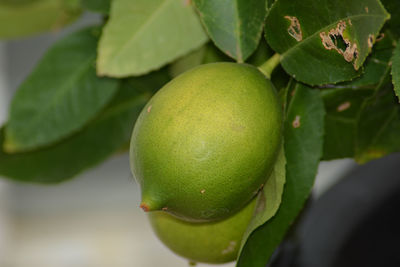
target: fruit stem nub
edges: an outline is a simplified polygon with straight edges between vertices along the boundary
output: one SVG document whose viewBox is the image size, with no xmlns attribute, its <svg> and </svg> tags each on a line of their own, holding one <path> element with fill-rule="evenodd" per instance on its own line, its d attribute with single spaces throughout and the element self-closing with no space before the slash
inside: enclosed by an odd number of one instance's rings
<svg viewBox="0 0 400 267">
<path fill-rule="evenodd" d="M 140 205 L 140 209 L 141 208 L 146 212 L 150 211 L 150 209 L 146 203 L 141 203 Z"/>
<path fill-rule="evenodd" d="M 142 209 L 146 212 L 152 211 L 161 210 L 164 206 L 156 200 L 151 198 L 145 197 L 146 198 L 142 198 L 142 203 L 141 201 L 140 208 Z"/>
<path fill-rule="evenodd" d="M 280 54 L 276 53 L 265 62 L 259 66 L 258 67 L 258 68 L 269 80 L 271 77 L 271 75 L 274 69 L 279 65 L 280 61 Z"/>
</svg>

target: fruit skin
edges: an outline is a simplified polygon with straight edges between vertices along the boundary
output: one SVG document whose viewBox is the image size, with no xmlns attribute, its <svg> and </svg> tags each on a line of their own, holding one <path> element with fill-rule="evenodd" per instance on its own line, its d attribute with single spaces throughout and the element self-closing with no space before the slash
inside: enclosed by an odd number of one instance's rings
<svg viewBox="0 0 400 267">
<path fill-rule="evenodd" d="M 160 240 L 169 248 L 177 254 L 195 262 L 212 263 L 223 263 L 232 261 L 236 259 L 241 245 L 241 240 L 253 214 L 256 201 L 255 197 L 250 203 L 237 213 L 223 220 L 215 222 L 195 223 L 181 220 L 163 211 L 150 212 L 148 216 L 153 229 Z"/>
<path fill-rule="evenodd" d="M 250 65 L 233 63 L 212 63 L 198 66 L 180 75 L 167 84 L 155 94 L 142 111 L 135 125 L 130 145 L 131 169 L 142 190 L 142 207 L 145 211 L 166 210 L 176 216 L 189 221 L 210 221 L 226 218 L 241 209 L 256 193 L 265 182 L 271 171 L 281 142 L 282 120 L 281 110 L 274 87 L 256 68 Z"/>
</svg>

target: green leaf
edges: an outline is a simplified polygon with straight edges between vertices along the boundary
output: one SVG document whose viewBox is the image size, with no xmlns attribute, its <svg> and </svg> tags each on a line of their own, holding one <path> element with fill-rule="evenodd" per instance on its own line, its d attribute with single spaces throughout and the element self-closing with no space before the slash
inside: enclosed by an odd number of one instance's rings
<svg viewBox="0 0 400 267">
<path fill-rule="evenodd" d="M 381 28 L 389 16 L 378 0 L 354 0 L 350 1 L 344 0 L 333 1 L 327 0 L 307 0 L 301 1 L 281 0 L 274 3 L 267 16 L 265 30 L 267 41 L 274 50 L 282 55 L 281 62 L 284 69 L 297 80 L 313 85 L 320 84 L 334 83 L 352 79 L 361 74 L 360 69 L 372 47 Z"/>
<path fill-rule="evenodd" d="M 357 162 L 362 163 L 385 156 L 390 153 L 400 151 L 400 143 L 398 139 L 398 134 L 400 130 L 400 105 L 394 94 L 389 77 L 389 71 L 390 67 L 387 63 L 385 73 L 381 78 L 380 82 L 374 89 L 357 89 L 347 88 L 324 90 L 322 93 L 327 111 L 325 127 L 324 159 L 333 159 L 347 157 L 354 157 Z"/>
<path fill-rule="evenodd" d="M 322 93 L 326 111 L 325 128 L 324 152 L 323 159 L 328 160 L 342 158 L 349 158 L 354 157 L 356 148 L 356 132 L 359 113 L 366 99 L 372 95 L 375 91 L 368 89 L 338 88 L 340 89 L 335 89 L 323 90 Z"/>
<path fill-rule="evenodd" d="M 268 45 L 263 37 L 259 43 L 258 47 L 255 51 L 246 61 L 246 63 L 251 64 L 255 66 L 260 66 L 272 56 L 273 56 L 274 52 Z"/>
<path fill-rule="evenodd" d="M 397 45 L 397 46 L 394 51 L 392 59 L 392 71 L 391 71 L 393 86 L 394 84 L 394 90 L 396 94 L 400 101 L 400 45 Z"/>
<path fill-rule="evenodd" d="M 359 115 L 359 122 L 356 131 L 356 149 L 355 158 L 357 162 L 362 163 L 382 157 L 393 152 L 400 151 L 400 141 L 399 137 L 400 127 L 400 105 L 389 83 L 381 88 L 375 95 L 366 101 Z"/>
<path fill-rule="evenodd" d="M 387 26 L 393 34 L 394 34 L 396 38 L 400 38 L 400 17 L 398 13 L 400 9 L 400 1 L 396 0 L 381 0 L 382 3 L 390 14 L 392 14 L 391 19 L 387 22 Z"/>
<path fill-rule="evenodd" d="M 150 98 L 153 92 L 159 88 L 168 81 L 168 76 L 163 72 L 158 72 L 143 77 L 135 78 L 124 81 L 111 103 L 97 118 L 93 120 L 79 132 L 72 136 L 55 145 L 31 152 L 12 154 L 7 154 L 0 150 L 0 175 L 8 178 L 25 182 L 48 183 L 56 183 L 68 179 L 84 170 L 94 166 L 104 160 L 129 141 L 134 123 L 141 110 Z M 0 144 L 4 142 L 4 132 L 0 130 Z"/>
<path fill-rule="evenodd" d="M 191 52 L 180 58 L 171 64 L 169 68 L 171 76 L 175 77 L 184 72 L 188 70 L 201 64 L 225 61 L 233 61 L 224 54 L 217 48 L 211 43 L 207 43 L 207 44 L 196 50 Z"/>
<path fill-rule="evenodd" d="M 180 58 L 171 64 L 169 68 L 170 73 L 172 77 L 175 77 L 184 72 L 203 63 L 205 57 L 206 49 L 207 51 L 207 46 L 202 46 L 202 47 Z"/>
<path fill-rule="evenodd" d="M 385 36 L 381 41 L 377 42 L 372 53 L 367 59 L 365 66 L 365 72 L 358 78 L 350 82 L 340 83 L 332 86 L 328 84 L 328 88 L 332 87 L 332 89 L 323 89 L 322 94 L 326 110 L 324 153 L 323 160 L 329 160 L 343 158 L 350 158 L 355 157 L 356 145 L 356 132 L 359 122 L 359 115 L 367 99 L 373 95 L 375 90 L 386 77 L 393 48 L 391 39 Z M 375 127 L 368 132 L 375 131 Z"/>
<path fill-rule="evenodd" d="M 35 0 L 25 1 L 2 0 L 0 3 L 0 39 L 12 39 L 48 31 L 57 31 L 65 25 L 75 20 L 80 14 L 80 10 L 78 1 L 72 0 Z"/>
<path fill-rule="evenodd" d="M 189 53 L 175 61 L 170 65 L 169 70 L 173 78 L 184 72 L 192 68 L 201 64 L 211 63 L 216 62 L 230 62 L 233 60 L 227 56 L 219 50 L 216 46 L 209 42 L 203 46 Z M 246 62 L 256 66 L 260 65 L 266 61 L 273 53 L 265 41 L 261 41 L 257 49 L 252 56 L 248 58 Z"/>
<path fill-rule="evenodd" d="M 287 162 L 286 167 L 286 182 L 281 204 L 277 213 L 268 221 L 252 233 L 248 239 L 246 245 L 243 249 L 238 261 L 237 266 L 250 267 L 261 267 L 265 266 L 272 254 L 283 239 L 290 226 L 291 226 L 300 212 L 311 191 L 313 185 L 322 151 L 324 130 L 324 106 L 319 92 L 301 84 L 297 84 L 289 105 L 285 122 L 284 136 L 285 144 L 285 153 Z"/>
<path fill-rule="evenodd" d="M 110 11 L 111 1 L 112 0 L 82 0 L 82 3 L 83 7 L 91 11 L 101 13 L 107 15 L 108 15 Z"/>
<path fill-rule="evenodd" d="M 160 67 L 199 47 L 207 41 L 207 37 L 203 30 L 200 22 L 189 1 L 165 0 L 114 0 L 112 3 L 110 19 L 104 28 L 102 36 L 99 44 L 99 54 L 97 62 L 97 71 L 99 75 L 104 75 L 116 77 L 124 77 L 132 75 L 141 75 Z"/>
<path fill-rule="evenodd" d="M 283 144 L 278 156 L 273 170 L 271 174 L 263 188 L 258 195 L 255 212 L 251 221 L 243 237 L 241 247 L 241 251 L 245 245 L 246 247 L 246 242 L 251 233 L 270 219 L 276 214 L 281 203 L 282 195 L 284 187 L 286 174 L 286 162 Z"/>
<path fill-rule="evenodd" d="M 265 0 L 193 0 L 200 13 L 200 17 L 209 35 L 218 48 L 220 48 L 224 53 L 240 62 L 244 62 L 256 49 L 259 42 L 266 13 L 266 4 Z"/>
<path fill-rule="evenodd" d="M 96 49 L 98 38 L 99 28 L 93 27 L 74 33 L 59 41 L 47 52 L 31 74 L 21 85 L 11 103 L 9 120 L 5 132 L 6 140 L 4 144 L 5 150 L 9 152 L 25 151 L 53 143 L 82 128 L 85 123 L 91 119 L 103 108 L 116 92 L 118 84 L 117 80 L 97 77 L 95 69 Z"/>
</svg>

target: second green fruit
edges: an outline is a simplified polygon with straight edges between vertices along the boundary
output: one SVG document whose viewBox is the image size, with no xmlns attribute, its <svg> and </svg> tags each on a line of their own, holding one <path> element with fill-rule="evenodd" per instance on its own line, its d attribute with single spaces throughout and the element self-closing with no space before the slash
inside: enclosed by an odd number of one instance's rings
<svg viewBox="0 0 400 267">
<path fill-rule="evenodd" d="M 230 217 L 220 221 L 215 222 L 197 223 L 182 221 L 167 213 L 163 212 L 153 212 L 149 213 L 149 217 L 153 230 L 161 241 L 170 249 L 179 255 L 188 259 L 193 262 L 214 263 L 223 263 L 232 261 L 236 259 L 240 248 L 242 239 L 253 214 L 257 198 L 255 197 L 248 205 L 238 212 Z"/>
</svg>

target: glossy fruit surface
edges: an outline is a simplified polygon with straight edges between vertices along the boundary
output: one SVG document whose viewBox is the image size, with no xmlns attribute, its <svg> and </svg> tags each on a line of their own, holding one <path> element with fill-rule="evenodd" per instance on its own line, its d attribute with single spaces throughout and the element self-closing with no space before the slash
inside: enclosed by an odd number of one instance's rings
<svg viewBox="0 0 400 267">
<path fill-rule="evenodd" d="M 187 222 L 179 219 L 165 212 L 160 211 L 149 213 L 149 217 L 153 230 L 161 241 L 169 248 L 176 253 L 194 262 L 215 263 L 223 263 L 235 260 L 238 253 L 243 235 L 251 219 L 256 201 L 255 197 L 247 206 L 237 213 L 230 217 L 221 221 L 213 222 L 199 223 Z"/>
<path fill-rule="evenodd" d="M 142 194 L 142 208 L 147 211 L 163 209 L 183 219 L 190 221 L 210 221 L 226 218 L 239 210 L 248 203 L 268 177 L 274 163 L 281 141 L 281 110 L 274 87 L 254 66 L 232 63 L 213 63 L 199 66 L 180 75 L 160 89 L 144 108 L 136 123 L 132 136 L 130 150 L 132 173 L 141 186 Z"/>
</svg>

